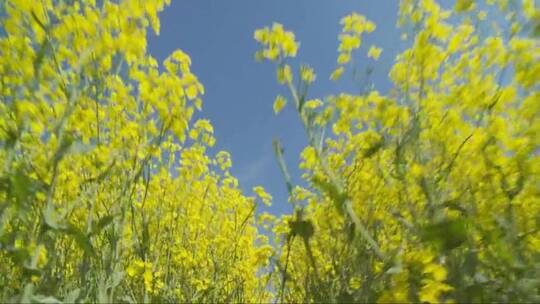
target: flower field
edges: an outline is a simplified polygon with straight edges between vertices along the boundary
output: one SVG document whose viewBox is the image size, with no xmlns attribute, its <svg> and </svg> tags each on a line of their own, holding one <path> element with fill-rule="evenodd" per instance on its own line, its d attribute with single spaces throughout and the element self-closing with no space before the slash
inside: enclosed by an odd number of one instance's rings
<svg viewBox="0 0 540 304">
<path fill-rule="evenodd" d="M 290 214 L 271 214 L 260 210 L 273 202 L 271 193 L 258 185 L 249 197 L 231 171 L 233 154 L 215 150 L 214 128 L 208 119 L 201 118 L 205 88 L 193 72 L 191 57 L 179 48 L 161 63 L 148 53 L 147 33 L 160 31 L 159 13 L 171 4 L 169 0 L 0 0 L 0 302 L 51 303 L 231 302 L 238 303 L 310 302 L 327 303 L 403 303 L 540 302 L 540 8 L 534 0 L 457 0 L 448 10 L 434 0 L 400 0 L 398 25 L 407 47 L 394 58 L 389 76 L 393 87 L 386 93 L 368 85 L 359 92 L 314 96 L 308 91 L 323 77 L 338 82 L 352 73 L 355 58 L 368 57 L 376 61 L 386 51 L 375 45 L 363 47 L 364 37 L 377 34 L 377 24 L 357 11 L 341 18 L 335 69 L 331 75 L 320 75 L 307 63 L 298 65 L 292 58 L 301 56 L 300 39 L 285 25 L 274 23 L 259 29 L 252 29 L 258 64 L 275 67 L 276 81 L 281 85 L 272 108 L 277 116 L 287 107 L 295 112 L 307 142 L 298 165 L 285 161 L 283 144 L 276 138 L 273 150 L 294 211 Z M 301 170 L 303 184 L 293 182 L 290 171 Z"/>
</svg>

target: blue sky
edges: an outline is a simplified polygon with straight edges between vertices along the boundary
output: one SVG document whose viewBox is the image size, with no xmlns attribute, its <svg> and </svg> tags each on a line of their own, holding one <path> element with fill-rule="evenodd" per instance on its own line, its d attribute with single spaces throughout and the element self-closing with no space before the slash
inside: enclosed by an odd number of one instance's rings
<svg viewBox="0 0 540 304">
<path fill-rule="evenodd" d="M 302 63 L 310 64 L 317 72 L 317 79 L 310 90 L 309 98 L 320 98 L 341 92 L 356 93 L 361 87 L 352 81 L 350 75 L 346 75 L 337 83 L 329 80 L 329 76 L 336 67 L 338 41 L 337 37 L 341 29 L 339 23 L 341 18 L 355 10 L 377 24 L 376 32 L 364 36 L 361 48 L 355 54 L 354 59 L 359 70 L 363 71 L 368 67 L 375 67 L 372 80 L 379 91 L 386 92 L 389 87 L 387 75 L 395 56 L 403 46 L 396 25 L 398 0 L 369 1 L 365 0 L 230 0 L 175 0 L 161 15 L 161 35 L 149 35 L 149 52 L 161 61 L 176 49 L 181 49 L 191 55 L 193 71 L 205 87 L 202 112 L 197 116 L 208 118 L 214 126 L 217 140 L 216 149 L 230 151 L 233 162 L 232 172 L 239 180 L 240 186 L 249 195 L 254 185 L 263 185 L 274 198 L 274 204 L 268 210 L 276 215 L 293 209 L 287 201 L 286 187 L 272 149 L 272 139 L 276 137 L 280 139 L 285 149 L 285 157 L 295 184 L 302 184 L 298 168 L 299 155 L 307 141 L 293 107 L 287 108 L 277 116 L 273 114 L 272 105 L 276 94 L 288 96 L 285 88 L 276 82 L 274 63 L 254 61 L 254 53 L 259 47 L 253 37 L 254 30 L 278 22 L 283 24 L 286 29 L 294 31 L 300 43 L 299 56 L 290 62 L 296 68 Z M 367 58 L 367 50 L 372 43 L 383 48 L 383 52 L 378 62 Z"/>
</svg>

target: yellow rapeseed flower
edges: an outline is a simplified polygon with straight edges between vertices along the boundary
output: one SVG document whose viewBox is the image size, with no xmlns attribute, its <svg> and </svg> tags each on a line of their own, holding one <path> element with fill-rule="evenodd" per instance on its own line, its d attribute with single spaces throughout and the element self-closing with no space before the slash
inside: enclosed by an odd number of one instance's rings
<svg viewBox="0 0 540 304">
<path fill-rule="evenodd" d="M 375 60 L 377 60 L 382 52 L 382 49 L 375 46 L 371 46 L 368 52 L 368 57 L 373 58 Z"/>
<path fill-rule="evenodd" d="M 287 103 L 287 101 L 283 96 L 279 95 L 278 95 L 275 100 L 273 106 L 274 113 L 277 114 L 284 108 Z"/>
</svg>

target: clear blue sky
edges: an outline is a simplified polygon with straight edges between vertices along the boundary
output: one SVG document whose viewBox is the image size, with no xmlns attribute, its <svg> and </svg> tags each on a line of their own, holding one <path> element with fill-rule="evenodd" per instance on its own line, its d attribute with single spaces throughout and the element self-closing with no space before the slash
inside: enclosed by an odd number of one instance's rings
<svg viewBox="0 0 540 304">
<path fill-rule="evenodd" d="M 276 117 L 271 109 L 276 94 L 288 96 L 285 88 L 277 84 L 274 64 L 267 62 L 256 62 L 253 55 L 259 47 L 253 38 L 253 30 L 279 21 L 286 29 L 294 31 L 301 44 L 297 58 L 290 62 L 295 66 L 304 63 L 310 64 L 316 71 L 317 79 L 311 89 L 309 98 L 319 98 L 341 92 L 358 92 L 360 86 L 353 83 L 349 74 L 337 83 L 329 80 L 330 73 L 335 69 L 340 28 L 339 22 L 342 17 L 353 11 L 363 14 L 378 25 L 376 31 L 365 36 L 361 47 L 354 58 L 360 71 L 371 65 L 376 67 L 372 79 L 379 91 L 386 92 L 389 86 L 387 75 L 394 57 L 403 46 L 396 25 L 398 0 L 369 1 L 365 0 L 240 0 L 175 0 L 161 15 L 161 35 L 149 35 L 149 52 L 160 61 L 180 47 L 192 57 L 192 69 L 205 87 L 202 112 L 197 116 L 208 118 L 214 126 L 217 140 L 216 149 L 230 151 L 233 163 L 232 173 L 239 179 L 241 188 L 249 195 L 254 185 L 263 185 L 274 198 L 274 204 L 269 211 L 278 214 L 292 209 L 287 200 L 285 185 L 272 149 L 272 139 L 277 136 L 282 142 L 285 149 L 285 156 L 295 184 L 301 183 L 298 167 L 300 152 L 306 144 L 306 137 L 293 109 L 288 107 Z M 371 43 L 383 48 L 383 52 L 378 62 L 367 58 L 367 51 Z"/>
</svg>

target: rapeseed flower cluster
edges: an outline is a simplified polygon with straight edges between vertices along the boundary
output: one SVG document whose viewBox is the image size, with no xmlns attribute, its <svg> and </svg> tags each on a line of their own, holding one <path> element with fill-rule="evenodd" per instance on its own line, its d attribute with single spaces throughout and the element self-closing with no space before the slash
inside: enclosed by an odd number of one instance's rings
<svg viewBox="0 0 540 304">
<path fill-rule="evenodd" d="M 266 59 L 274 61 L 280 58 L 292 57 L 296 56 L 299 45 L 295 40 L 294 33 L 290 32 L 284 30 L 282 25 L 278 23 L 274 23 L 271 28 L 267 27 L 255 31 L 254 38 L 263 45 L 266 47 L 263 50 L 256 52 L 256 59 Z"/>
<path fill-rule="evenodd" d="M 190 57 L 181 50 L 174 51 L 162 64 L 148 54 L 146 37 L 149 27 L 158 34 L 160 28 L 158 14 L 171 2 L 167 0 L 77 1 L 52 1 L 0 0 L 0 198 L 0 302 L 149 302 L 222 301 L 253 302 L 269 300 L 269 291 L 260 278 L 269 262 L 268 239 L 261 238 L 256 226 L 259 201 L 269 204 L 272 198 L 261 188 L 257 188 L 258 198 L 243 196 L 237 181 L 230 173 L 231 157 L 226 151 L 211 153 L 207 150 L 214 145 L 213 127 L 207 119 L 192 120 L 194 112 L 201 109 L 204 88 L 192 71 Z M 288 54 L 295 49 L 287 42 L 279 46 Z"/>
<path fill-rule="evenodd" d="M 362 42 L 362 33 L 371 33 L 376 29 L 376 25 L 364 16 L 354 12 L 342 18 L 340 23 L 343 27 L 342 32 L 339 37 L 340 43 L 338 49 L 339 54 L 337 61 L 339 67 L 334 71 L 330 77 L 333 81 L 339 79 L 344 71 L 344 65 L 350 62 L 352 58 L 352 52 L 360 47 Z M 370 48 L 370 55 L 377 59 L 381 51 L 377 48 Z"/>
<path fill-rule="evenodd" d="M 308 144 L 301 154 L 300 167 L 307 190 L 299 187 L 289 178 L 286 165 L 281 165 L 295 213 L 277 218 L 274 227 L 277 260 L 273 282 L 277 300 L 296 302 L 417 302 L 436 303 L 512 301 L 538 302 L 539 252 L 538 218 L 540 199 L 538 188 L 539 174 L 540 94 L 540 44 L 538 28 L 539 8 L 531 1 L 457 1 L 452 9 L 444 9 L 434 0 L 402 0 L 400 4 L 399 25 L 409 46 L 398 55 L 389 74 L 393 87 L 386 95 L 366 85 L 361 95 L 343 93 L 318 99 L 307 95 L 304 86 L 284 82 L 306 132 Z M 353 13 L 342 19 L 343 31 L 339 37 L 338 68 L 330 77 L 335 80 L 341 76 L 347 64 L 353 64 L 352 53 L 361 46 L 361 34 L 374 31 L 375 25 L 359 14 Z M 382 50 L 372 45 L 367 55 L 376 61 Z M 284 60 L 278 63 L 278 69 L 290 65 Z M 279 148 L 275 150 L 279 161 L 284 164 Z"/>
</svg>

